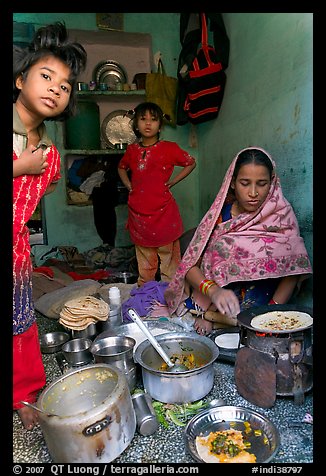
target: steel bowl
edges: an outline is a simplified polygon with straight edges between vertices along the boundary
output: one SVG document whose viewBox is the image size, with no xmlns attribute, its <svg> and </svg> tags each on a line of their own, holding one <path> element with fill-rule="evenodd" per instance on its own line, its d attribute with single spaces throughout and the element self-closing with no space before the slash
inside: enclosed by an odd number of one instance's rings
<svg viewBox="0 0 326 476">
<path fill-rule="evenodd" d="M 40 336 L 40 344 L 41 352 L 45 354 L 49 354 L 53 353 L 58 352 L 60 351 L 62 347 L 70 338 L 69 334 L 65 332 L 49 332 L 51 333 L 47 333 Z"/>
<path fill-rule="evenodd" d="M 116 282 L 120 282 L 128 284 L 132 284 L 136 283 L 138 277 L 139 276 L 131 272 L 125 271 L 121 271 L 123 272 L 119 272 L 113 273 L 113 276 Z"/>
<path fill-rule="evenodd" d="M 150 394 L 153 399 L 166 403 L 184 403 L 199 400 L 207 395 L 212 389 L 214 382 L 214 369 L 213 364 L 219 354 L 218 348 L 208 337 L 200 336 L 196 333 L 174 332 L 160 335 L 155 337 L 170 358 L 175 354 L 189 355 L 193 353 L 196 366 L 192 369 L 180 372 L 174 372 L 170 370 L 159 370 L 164 362 L 162 358 L 147 339 L 140 344 L 135 351 L 134 358 L 136 362 L 141 366 L 143 382 L 145 390 Z"/>
</svg>

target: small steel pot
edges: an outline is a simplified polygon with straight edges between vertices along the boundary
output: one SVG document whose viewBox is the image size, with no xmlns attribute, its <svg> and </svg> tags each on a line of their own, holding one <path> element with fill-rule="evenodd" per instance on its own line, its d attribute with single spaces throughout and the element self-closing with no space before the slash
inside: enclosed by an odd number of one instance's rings
<svg viewBox="0 0 326 476">
<path fill-rule="evenodd" d="M 62 347 L 62 352 L 70 365 L 74 366 L 83 365 L 92 362 L 93 358 L 90 350 L 92 343 L 91 339 L 84 338 L 73 339 L 65 343 Z"/>
<path fill-rule="evenodd" d="M 136 382 L 136 366 L 133 357 L 133 349 L 136 343 L 134 338 L 127 336 L 112 336 L 114 335 L 100 338 L 93 343 L 90 350 L 94 357 L 96 362 L 104 363 L 112 365 L 116 367 L 124 373 L 127 379 L 130 390 L 131 391 L 135 388 Z"/>
<path fill-rule="evenodd" d="M 79 330 L 73 330 L 71 331 L 73 340 L 74 339 L 83 338 L 91 339 L 92 340 L 96 337 L 98 333 L 97 331 L 97 327 L 95 323 L 91 323 L 85 328 L 87 329 Z"/>
<path fill-rule="evenodd" d="M 214 383 L 214 369 L 213 364 L 219 354 L 218 347 L 207 337 L 198 335 L 194 333 L 175 332 L 159 335 L 156 338 L 170 358 L 175 354 L 179 354 L 188 355 L 193 354 L 198 367 L 190 370 L 178 373 L 173 373 L 173 371 L 162 371 L 160 368 L 164 361 L 152 345 L 148 340 L 143 341 L 136 349 L 134 357 L 135 361 L 141 366 L 144 388 L 150 394 L 153 399 L 166 403 L 184 403 L 198 400 L 206 396 L 212 388 Z"/>
</svg>

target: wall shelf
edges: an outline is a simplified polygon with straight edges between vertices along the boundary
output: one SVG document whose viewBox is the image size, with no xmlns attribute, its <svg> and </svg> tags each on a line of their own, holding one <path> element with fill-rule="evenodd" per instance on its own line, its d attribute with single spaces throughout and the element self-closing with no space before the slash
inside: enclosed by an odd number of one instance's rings
<svg viewBox="0 0 326 476">
<path fill-rule="evenodd" d="M 121 150 L 119 149 L 115 149 L 111 148 L 112 149 L 66 149 L 65 151 L 65 155 L 84 155 L 88 156 L 97 155 L 122 155 L 125 153 L 125 149 Z"/>
<path fill-rule="evenodd" d="M 78 91 L 77 94 L 78 97 L 99 97 L 97 96 L 103 97 L 110 96 L 112 99 L 112 96 L 117 97 L 122 97 L 124 100 L 126 97 L 135 96 L 142 96 L 146 95 L 146 94 L 145 90 L 140 90 L 120 91 L 114 90 L 102 91 L 98 90 L 90 91 L 92 90 L 89 90 L 85 91 Z"/>
</svg>

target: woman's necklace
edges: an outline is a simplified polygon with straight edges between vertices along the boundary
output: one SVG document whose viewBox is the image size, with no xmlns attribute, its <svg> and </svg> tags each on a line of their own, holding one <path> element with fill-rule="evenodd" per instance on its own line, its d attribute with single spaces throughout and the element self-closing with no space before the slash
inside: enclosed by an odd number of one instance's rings
<svg viewBox="0 0 326 476">
<path fill-rule="evenodd" d="M 236 217 L 241 213 L 238 207 L 238 202 L 236 201 L 234 201 L 231 207 L 230 213 L 231 213 L 232 218 L 235 218 Z"/>
</svg>

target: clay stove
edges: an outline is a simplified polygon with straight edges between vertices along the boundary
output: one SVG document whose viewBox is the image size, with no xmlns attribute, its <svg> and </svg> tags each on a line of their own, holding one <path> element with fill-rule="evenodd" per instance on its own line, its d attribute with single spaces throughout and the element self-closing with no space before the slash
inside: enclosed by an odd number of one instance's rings
<svg viewBox="0 0 326 476">
<path fill-rule="evenodd" d="M 268 408 L 274 405 L 277 396 L 293 396 L 295 404 L 300 405 L 304 403 L 304 394 L 313 387 L 312 364 L 312 326 L 297 331 L 279 332 L 259 332 L 250 325 L 252 319 L 256 316 L 272 311 L 298 311 L 307 313 L 312 316 L 312 309 L 288 304 L 282 305 L 261 306 L 241 312 L 238 316 L 238 321 L 240 328 L 240 343 L 244 346 L 238 351 L 235 364 L 235 381 L 239 392 L 244 398 L 258 406 Z"/>
</svg>

